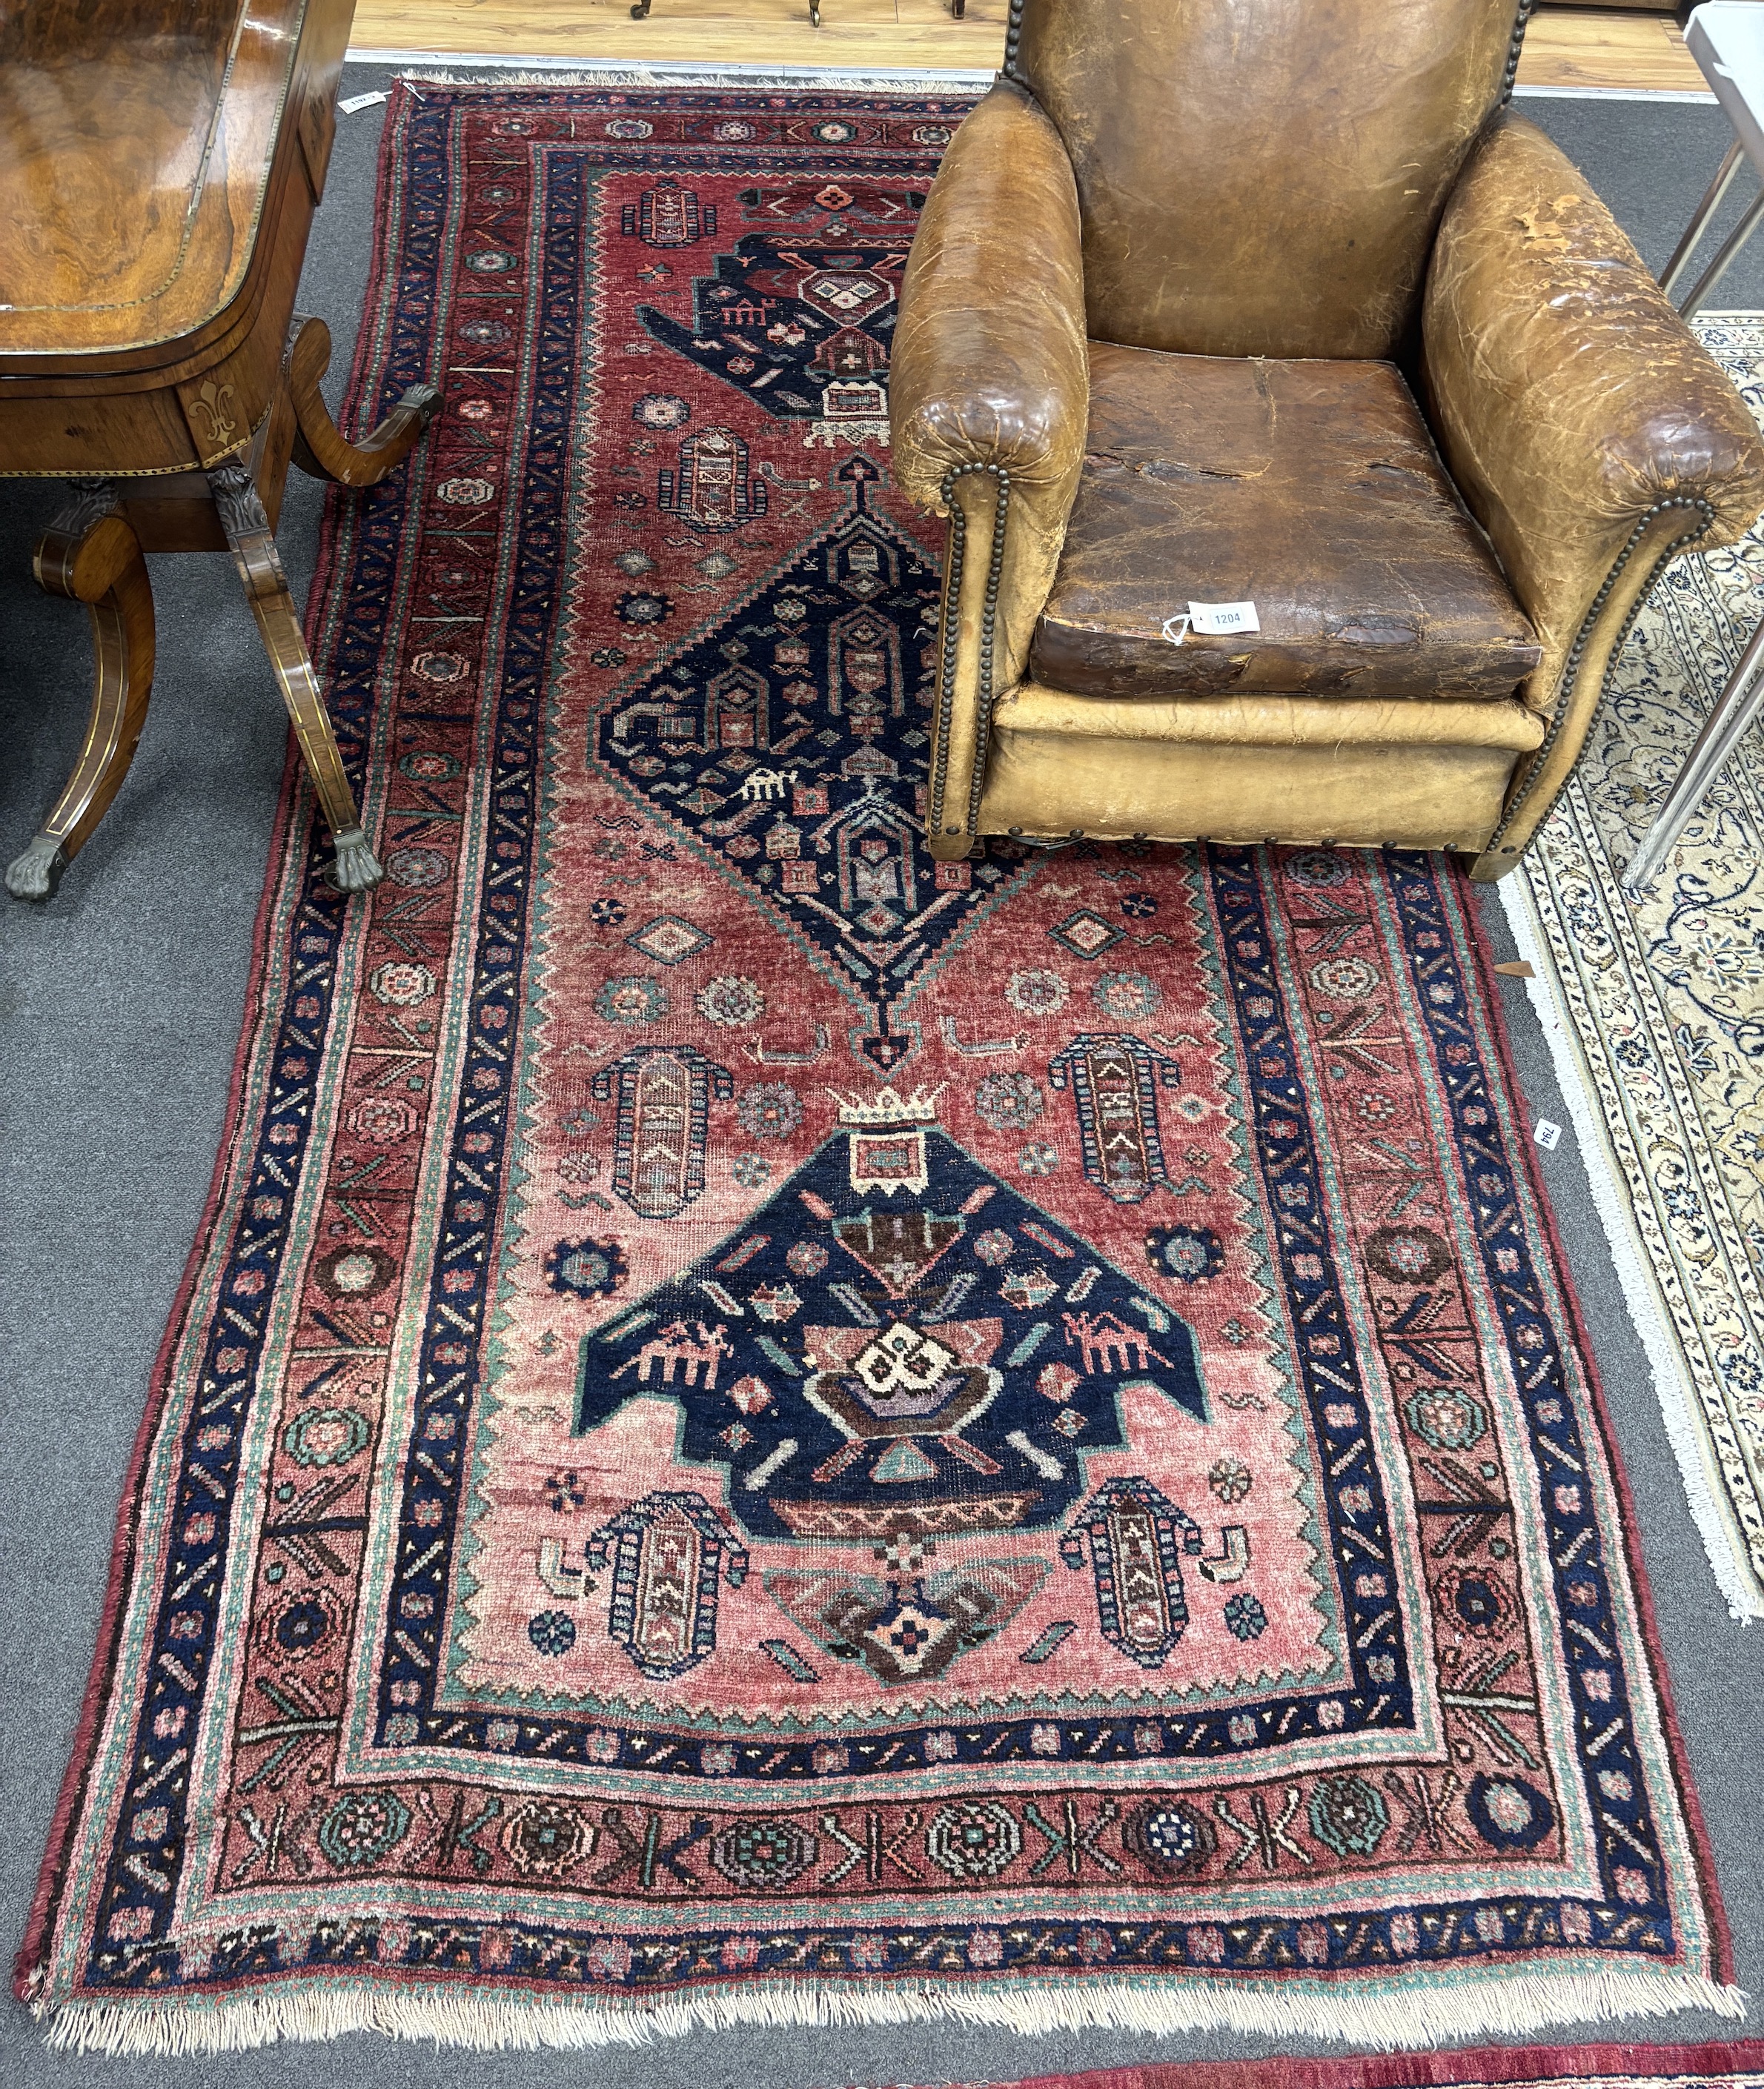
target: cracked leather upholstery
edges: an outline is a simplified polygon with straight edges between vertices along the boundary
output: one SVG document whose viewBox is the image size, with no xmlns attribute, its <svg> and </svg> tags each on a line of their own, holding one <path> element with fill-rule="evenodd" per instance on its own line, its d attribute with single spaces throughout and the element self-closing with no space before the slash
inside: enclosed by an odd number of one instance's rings
<svg viewBox="0 0 1764 2089">
<path fill-rule="evenodd" d="M 895 480 L 913 500 L 940 513 L 954 500 L 965 517 L 965 559 L 947 560 L 942 624 L 955 651 L 946 656 L 949 697 L 934 718 L 930 826 L 964 854 L 986 750 L 981 719 L 993 693 L 1017 682 L 1057 564 L 1082 460 L 1088 397 L 1079 215 L 1071 162 L 1049 118 L 1020 89 L 1001 84 L 964 120 L 939 170 L 916 234 L 902 289 L 890 382 Z M 991 467 L 1007 474 L 1007 522 L 991 616 L 987 607 L 999 479 L 985 469 L 949 479 L 965 466 Z"/>
<path fill-rule="evenodd" d="M 1068 504 L 1082 452 L 1088 384 L 1079 205 L 1071 165 L 1058 134 L 1037 105 L 1019 89 L 1002 83 L 981 100 L 956 132 L 922 213 L 904 277 L 891 360 L 896 406 L 894 435 L 895 482 L 923 507 L 940 508 L 942 478 L 951 466 L 976 461 L 1006 467 L 1019 492 L 1045 491 L 1049 513 Z"/>
<path fill-rule="evenodd" d="M 1685 541 L 1732 542 L 1764 507 L 1764 448 L 1737 394 L 1667 306 L 1601 204 L 1553 145 L 1504 111 L 1516 0 L 1024 0 L 1011 71 L 964 123 L 935 182 L 908 268 L 890 389 L 897 482 L 912 500 L 951 516 L 928 805 L 933 853 L 960 857 L 981 833 L 1381 843 L 1466 851 L 1482 877 L 1511 869 L 1579 753 L 1610 658 L 1653 572 Z M 1256 639 L 1163 641 L 1161 624 L 1191 600 L 1255 600 L 1264 628 Z M 1399 373 L 1415 376 L 1426 426 Z"/>
<path fill-rule="evenodd" d="M 985 97 L 958 130 L 922 216 L 903 281 L 891 371 L 895 480 L 916 504 L 942 513 L 946 474 L 963 465 L 999 465 L 1009 474 L 1010 503 L 996 685 L 1006 687 L 1021 674 L 1037 615 L 1055 568 L 1082 460 L 1088 394 L 1079 210 L 1070 161 L 1047 116 L 1019 89 L 1001 84 Z M 994 484 L 976 478 L 960 489 L 989 528 Z M 984 571 L 986 543 L 981 543 L 975 564 Z"/>
<path fill-rule="evenodd" d="M 1092 348 L 1089 437 L 1066 546 L 1031 653 L 1030 674 L 1048 687 L 1097 697 L 1215 696 L 1232 690 L 1420 700 L 1442 696 L 1507 700 L 1538 661 L 1539 646 L 1487 543 L 1459 500 L 1401 375 L 1389 362 L 1191 357 L 1097 344 Z M 1260 631 L 1229 638 L 1190 633 L 1178 646 L 1163 635 L 1173 603 L 1255 601 Z"/>
<path fill-rule="evenodd" d="M 1516 858 L 1573 765 L 1596 706 L 1608 657 L 1655 566 L 1680 538 L 1707 550 L 1738 539 L 1764 508 L 1764 444 L 1734 387 L 1673 310 L 1606 208 L 1559 148 L 1528 122 L 1508 115 L 1494 126 L 1466 170 L 1442 221 L 1423 303 L 1423 380 L 1440 447 L 1468 504 L 1487 530 L 1544 647 L 1524 695 L 1539 710 L 1564 709 L 1561 729 L 1502 853 Z M 1600 591 L 1637 529 L 1642 531 L 1600 617 L 1582 640 L 1578 671 L 1564 688 L 1564 670 Z M 1706 503 L 1708 517 L 1690 504 L 1650 515 L 1661 503 Z"/>
<path fill-rule="evenodd" d="M 1381 358 L 1395 355 L 1411 326 L 1436 223 L 1458 169 L 1500 93 L 1517 0 L 1025 0 L 1021 46 L 1021 74 L 1067 144 L 1083 205 L 1084 294 L 1091 335 L 1113 342 L 1195 354 Z"/>
</svg>

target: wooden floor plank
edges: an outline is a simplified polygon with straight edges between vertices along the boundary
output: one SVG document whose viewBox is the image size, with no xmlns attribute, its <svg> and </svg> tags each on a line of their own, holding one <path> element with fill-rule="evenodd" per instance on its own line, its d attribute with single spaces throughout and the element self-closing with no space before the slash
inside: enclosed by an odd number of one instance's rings
<svg viewBox="0 0 1764 2089">
<path fill-rule="evenodd" d="M 1545 8 L 1534 16 L 1528 29 L 1518 75 L 1521 85 L 1644 92 L 1706 92 L 1706 83 L 1670 15 L 1573 8 Z"/>
<path fill-rule="evenodd" d="M 635 62 L 646 59 L 842 67 L 995 69 L 1001 61 L 1008 0 L 970 0 L 964 19 L 951 19 L 945 0 L 824 0 L 822 28 L 810 27 L 805 0 L 656 0 L 647 19 L 633 21 L 627 0 L 358 0 L 353 44 L 358 49 Z M 1702 91 L 1703 79 L 1669 15 L 1546 6 L 1532 19 L 1518 75 L 1521 84 L 1645 92 Z"/>
<path fill-rule="evenodd" d="M 805 0 L 655 0 L 649 18 L 633 22 L 623 0 L 358 0 L 352 44 L 354 48 L 633 62 L 650 59 L 835 66 L 995 69 L 1002 62 L 1006 7 L 1004 0 L 970 0 L 964 20 L 955 21 L 938 0 L 825 0 L 821 29 L 809 23 Z"/>
</svg>

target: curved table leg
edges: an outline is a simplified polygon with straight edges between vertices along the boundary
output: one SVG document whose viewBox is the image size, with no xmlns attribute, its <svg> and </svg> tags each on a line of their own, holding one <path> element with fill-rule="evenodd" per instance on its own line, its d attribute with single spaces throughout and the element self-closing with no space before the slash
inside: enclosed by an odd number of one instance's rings
<svg viewBox="0 0 1764 2089">
<path fill-rule="evenodd" d="M 349 443 L 338 431 L 322 397 L 319 384 L 329 364 L 332 340 L 322 319 L 295 315 L 284 353 L 283 372 L 297 422 L 292 458 L 308 474 L 356 489 L 376 485 L 400 463 L 440 410 L 443 395 L 432 385 L 410 386 L 392 412 L 358 444 Z"/>
<path fill-rule="evenodd" d="M 41 900 L 53 894 L 66 868 L 100 822 L 127 771 L 144 723 L 151 693 L 155 655 L 155 620 L 149 580 L 135 534 L 114 507 L 114 491 L 106 482 L 80 483 L 77 499 L 56 518 L 38 544 L 33 564 L 36 578 L 45 590 L 88 605 L 94 648 L 94 685 L 86 734 L 73 770 L 35 837 L 6 869 L 6 888 L 16 898 Z"/>
<path fill-rule="evenodd" d="M 307 647 L 268 520 L 247 467 L 234 457 L 210 470 L 207 476 L 221 521 L 337 851 L 331 877 L 344 892 L 363 891 L 377 885 L 384 875 L 366 839 Z"/>
</svg>

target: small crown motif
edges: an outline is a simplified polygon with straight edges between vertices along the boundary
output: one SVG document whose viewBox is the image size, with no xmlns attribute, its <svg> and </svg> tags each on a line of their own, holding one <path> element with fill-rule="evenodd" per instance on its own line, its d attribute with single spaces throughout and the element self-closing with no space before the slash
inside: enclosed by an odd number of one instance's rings
<svg viewBox="0 0 1764 2089">
<path fill-rule="evenodd" d="M 839 1106 L 840 1123 L 844 1126 L 891 1128 L 926 1125 L 936 1122 L 938 1100 L 946 1083 L 939 1083 L 936 1088 L 916 1087 L 910 1096 L 903 1096 L 892 1086 L 885 1086 L 869 1100 L 855 1095 L 848 1096 L 830 1088 L 825 1091 Z"/>
</svg>

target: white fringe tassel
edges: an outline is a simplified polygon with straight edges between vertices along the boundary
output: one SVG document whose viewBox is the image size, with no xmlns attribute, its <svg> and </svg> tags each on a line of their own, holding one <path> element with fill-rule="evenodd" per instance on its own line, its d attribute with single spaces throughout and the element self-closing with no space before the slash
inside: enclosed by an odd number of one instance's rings
<svg viewBox="0 0 1764 2089">
<path fill-rule="evenodd" d="M 211 2001 L 151 1997 L 122 2004 L 40 2005 L 53 2050 L 114 2056 L 206 2053 L 251 2048 L 285 2039 L 320 2040 L 364 2030 L 484 2050 L 643 2046 L 656 2038 L 754 2024 L 775 2027 L 897 2024 L 954 2018 L 1026 2035 L 1092 2028 L 1157 2035 L 1225 2029 L 1271 2038 L 1330 2039 L 1388 2050 L 1435 2045 L 1484 2033 L 1524 2034 L 1553 2024 L 1659 2016 L 1691 2008 L 1739 2020 L 1746 2014 L 1744 1993 L 1693 1975 L 1626 1967 L 1590 1973 L 1466 1973 L 1441 1966 L 1355 1992 L 1338 1985 L 1300 1992 L 1276 1981 L 1101 1982 L 1076 1988 L 1049 1984 L 947 1991 L 931 1985 L 849 1990 L 822 1984 L 752 1984 L 738 1992 L 642 2005 L 485 1992 L 474 1988 L 427 1992 L 356 1981 L 228 1995 Z"/>
<path fill-rule="evenodd" d="M 391 67 L 414 84 L 687 88 L 694 87 L 761 91 L 772 88 L 912 95 L 984 94 L 998 78 L 994 71 L 969 68 L 837 68 L 782 64 L 652 61 L 639 62 L 431 53 L 414 50 L 352 49 L 346 54 L 349 63 Z"/>
<path fill-rule="evenodd" d="M 1603 1114 L 1570 1019 L 1560 1008 L 1551 986 L 1556 968 L 1522 868 L 1496 884 L 1519 955 L 1534 968 L 1526 989 L 1547 1040 L 1561 1095 L 1575 1134 L 1616 1275 L 1648 1362 L 1656 1399 L 1678 1464 L 1693 1517 L 1731 1616 L 1743 1624 L 1764 1616 L 1764 1598 L 1747 1558 L 1738 1550 L 1706 1469 L 1698 1403 L 1648 1259 L 1634 1226 L 1629 1192 L 1609 1146 Z"/>
</svg>

